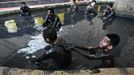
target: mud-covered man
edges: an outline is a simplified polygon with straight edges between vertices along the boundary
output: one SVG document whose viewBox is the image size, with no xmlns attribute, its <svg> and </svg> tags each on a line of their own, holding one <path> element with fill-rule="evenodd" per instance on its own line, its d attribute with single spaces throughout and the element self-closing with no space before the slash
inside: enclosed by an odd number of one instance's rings
<svg viewBox="0 0 134 75">
<path fill-rule="evenodd" d="M 21 2 L 21 7 L 20 8 L 21 12 L 21 16 L 31 16 L 30 10 L 29 6 L 26 5 L 26 2 Z"/>
<path fill-rule="evenodd" d="M 96 0 L 90 0 L 89 4 L 86 9 L 85 12 L 84 17 L 88 22 L 89 20 L 89 25 L 93 24 L 92 21 L 92 20 L 97 14 L 97 12 L 95 10 Z"/>
<path fill-rule="evenodd" d="M 56 31 L 60 31 L 58 30 L 60 29 L 62 25 L 58 16 L 55 14 L 54 9 L 54 8 L 49 8 L 48 11 L 48 13 L 46 17 L 45 21 L 43 25 L 43 27 L 55 29 Z"/>
<path fill-rule="evenodd" d="M 104 38 L 100 41 L 99 45 L 95 47 L 83 47 L 77 46 L 76 48 L 80 49 L 81 50 L 87 51 L 89 54 L 87 55 L 83 54 L 78 51 L 76 51 L 80 53 L 78 54 L 80 54 L 86 58 L 90 60 L 94 59 L 92 60 L 97 59 L 101 59 L 102 60 L 102 64 L 98 66 L 95 66 L 99 68 L 102 67 L 114 67 L 114 55 L 112 53 L 112 49 L 117 46 L 120 41 L 120 37 L 116 34 L 110 33 L 112 34 L 106 34 Z"/>
<path fill-rule="evenodd" d="M 30 24 L 30 25 L 34 23 L 34 22 L 31 15 L 31 11 L 29 7 L 26 3 L 27 2 L 21 2 L 21 8 L 20 6 L 21 16 L 22 18 L 24 22 L 23 21 L 24 25 Z"/>
<path fill-rule="evenodd" d="M 48 68 L 45 68 L 51 70 L 61 69 L 65 69 L 71 64 L 72 60 L 72 58 L 71 51 L 70 51 L 64 48 L 66 47 L 62 46 L 66 43 L 65 42 L 63 39 L 57 38 L 57 34 L 55 30 L 53 29 L 46 29 L 43 31 L 43 35 L 45 42 L 47 42 L 49 45 L 44 48 L 45 52 L 35 60 L 41 63 L 44 61 L 49 60 L 47 59 L 52 59 L 52 62 L 49 62 L 48 65 L 49 65 Z"/>
<path fill-rule="evenodd" d="M 77 18 L 79 17 L 77 17 L 79 12 L 79 8 L 76 2 L 76 0 L 73 0 L 71 7 L 70 9 L 69 7 L 67 12 L 70 13 L 71 17 L 71 23 L 73 24 L 77 22 Z"/>
<path fill-rule="evenodd" d="M 102 14 L 102 18 L 104 25 L 103 23 L 102 29 L 107 29 L 105 28 L 109 25 L 111 25 L 111 23 L 112 23 L 115 16 L 115 13 L 113 9 L 113 4 L 111 3 L 109 4 L 108 4 L 105 10 L 104 10 Z"/>
</svg>

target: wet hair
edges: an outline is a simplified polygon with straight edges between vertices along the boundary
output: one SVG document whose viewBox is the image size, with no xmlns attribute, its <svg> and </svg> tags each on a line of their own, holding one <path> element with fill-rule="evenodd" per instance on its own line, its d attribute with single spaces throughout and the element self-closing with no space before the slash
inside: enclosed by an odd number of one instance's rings
<svg viewBox="0 0 134 75">
<path fill-rule="evenodd" d="M 96 0 L 91 1 L 94 2 L 96 3 Z"/>
<path fill-rule="evenodd" d="M 118 45 L 120 41 L 120 37 L 116 34 L 112 33 L 110 34 L 106 34 L 106 35 L 110 40 L 110 42 L 113 46 L 114 47 Z"/>
<path fill-rule="evenodd" d="M 53 42 L 57 39 L 57 34 L 56 30 L 48 28 L 46 29 L 44 29 L 43 32 L 43 38 L 46 40 L 48 37 L 50 41 Z"/>
<path fill-rule="evenodd" d="M 73 0 L 73 2 L 76 2 L 76 0 Z"/>
<path fill-rule="evenodd" d="M 110 6 L 112 8 L 113 7 L 113 3 L 109 3 L 108 6 Z"/>
<path fill-rule="evenodd" d="M 20 3 L 26 5 L 26 2 L 22 2 Z"/>
<path fill-rule="evenodd" d="M 55 12 L 54 13 L 54 8 L 51 8 L 47 9 L 51 11 L 49 12 L 54 14 Z"/>
</svg>

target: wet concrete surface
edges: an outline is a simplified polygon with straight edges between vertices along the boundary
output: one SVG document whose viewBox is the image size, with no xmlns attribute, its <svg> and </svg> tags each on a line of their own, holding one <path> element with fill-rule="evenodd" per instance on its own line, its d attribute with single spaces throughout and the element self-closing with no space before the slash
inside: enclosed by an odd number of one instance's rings
<svg viewBox="0 0 134 75">
<path fill-rule="evenodd" d="M 133 59 L 134 57 L 134 50 L 133 52 L 134 47 L 134 43 L 133 39 L 134 35 L 134 19 L 123 18 L 121 17 L 116 17 L 111 26 L 110 24 L 105 31 L 101 29 L 103 23 L 102 22 L 98 17 L 95 17 L 93 20 L 93 25 L 89 25 L 89 23 L 88 22 L 84 20 L 80 20 L 76 23 L 73 25 L 67 25 L 63 26 L 63 31 L 61 31 L 57 34 L 61 35 L 59 37 L 64 39 L 67 41 L 65 42 L 73 43 L 77 45 L 87 45 L 91 46 L 93 45 L 97 45 L 103 36 L 107 33 L 117 33 L 121 38 L 121 40 L 119 44 L 116 48 L 113 49 L 113 52 L 116 57 L 116 62 L 115 60 L 116 66 L 117 67 L 134 67 Z M 20 29 L 16 34 L 11 34 L 7 33 L 6 29 L 1 28 L 0 37 L 0 49 L 1 47 L 0 54 L 0 64 L 2 64 L 2 66 L 14 67 L 27 68 L 31 68 L 31 67 L 28 63 L 27 65 L 27 61 L 23 55 L 25 54 L 19 54 L 17 53 L 18 49 L 26 47 L 28 42 L 31 40 L 30 36 L 35 36 L 41 33 L 32 28 L 34 26 L 26 25 L 28 27 Z M 72 68 L 78 67 L 81 65 L 86 65 L 86 68 L 90 68 L 94 66 L 95 64 L 99 64 L 100 62 L 100 60 L 93 60 L 91 61 L 81 56 L 77 53 L 75 52 L 71 52 L 73 53 L 73 57 Z M 0 24 L 1 22 L 2 26 L 1 24 L 2 27 L 4 22 L 7 18 L 1 18 Z M 20 23 L 19 23 L 20 26 L 25 25 Z M 81 52 L 86 54 L 86 52 L 82 51 Z M 128 66 L 128 62 L 131 62 L 131 66 L 130 63 Z M 12 17 L 8 17 L 10 20 Z"/>
</svg>

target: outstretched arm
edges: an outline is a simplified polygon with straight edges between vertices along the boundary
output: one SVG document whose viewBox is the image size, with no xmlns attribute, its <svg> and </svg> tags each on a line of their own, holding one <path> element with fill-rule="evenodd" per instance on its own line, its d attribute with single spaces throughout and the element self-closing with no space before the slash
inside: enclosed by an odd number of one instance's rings
<svg viewBox="0 0 134 75">
<path fill-rule="evenodd" d="M 82 56 L 88 59 L 89 60 L 93 60 L 106 58 L 112 56 L 111 54 L 107 54 L 103 55 L 105 54 L 101 55 L 92 55 L 88 54 L 88 55 L 83 54 L 76 49 L 74 51 L 78 53 Z"/>
<path fill-rule="evenodd" d="M 98 46 L 94 47 L 88 46 L 89 47 L 81 46 L 76 46 L 76 48 L 84 51 L 89 51 L 94 50 L 98 48 L 100 47 Z"/>
</svg>

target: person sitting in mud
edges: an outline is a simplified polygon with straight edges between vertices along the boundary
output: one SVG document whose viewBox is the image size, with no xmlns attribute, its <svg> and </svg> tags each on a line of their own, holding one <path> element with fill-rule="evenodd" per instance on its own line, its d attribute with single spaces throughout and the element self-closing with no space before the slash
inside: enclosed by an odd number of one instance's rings
<svg viewBox="0 0 134 75">
<path fill-rule="evenodd" d="M 77 22 L 77 17 L 78 19 L 77 15 L 78 16 L 79 7 L 77 5 L 76 0 L 73 0 L 73 5 L 72 3 L 71 8 L 66 9 L 69 10 L 66 12 L 71 14 L 71 23 L 73 24 Z"/>
<path fill-rule="evenodd" d="M 95 47 L 84 47 L 76 46 L 76 50 L 77 49 L 83 50 L 88 52 L 90 54 L 86 55 L 81 53 L 77 50 L 78 53 L 86 58 L 90 60 L 99 59 L 103 60 L 102 61 L 102 64 L 98 66 L 93 67 L 95 68 L 99 68 L 104 67 L 102 68 L 107 67 L 114 67 L 114 55 L 112 53 L 112 49 L 118 45 L 120 41 L 120 37 L 116 34 L 110 33 L 112 34 L 106 34 L 104 38 L 100 41 L 99 45 Z"/>
<path fill-rule="evenodd" d="M 21 15 L 22 18 L 24 22 L 23 21 L 24 25 L 30 24 L 28 25 L 30 25 L 34 23 L 34 22 L 31 15 L 30 9 L 26 4 L 25 2 L 21 2 L 21 8 L 20 6 L 21 13 L 20 17 Z"/>
<path fill-rule="evenodd" d="M 89 21 L 90 26 L 92 23 L 93 25 L 92 20 L 97 14 L 97 13 L 94 9 L 96 8 L 94 8 L 96 4 L 96 0 L 91 0 L 85 11 L 84 18 L 88 21 Z"/>
<path fill-rule="evenodd" d="M 58 16 L 55 14 L 54 9 L 55 8 L 49 8 L 48 10 L 48 14 L 43 25 L 43 27 L 52 28 L 56 30 L 56 31 L 60 31 L 58 30 L 60 29 L 62 25 Z"/>
<path fill-rule="evenodd" d="M 20 8 L 21 12 L 21 16 L 31 16 L 30 9 L 26 4 L 26 2 L 21 2 L 21 7 Z"/>
<path fill-rule="evenodd" d="M 63 45 L 65 44 L 65 41 L 63 39 L 59 38 L 57 38 L 57 35 L 56 30 L 52 29 L 45 29 L 43 32 L 43 37 L 46 43 L 47 42 L 49 45 L 44 48 L 45 51 L 42 55 L 37 57 L 36 60 L 37 62 L 42 63 L 44 61 L 49 60 L 47 59 L 52 59 L 52 62 L 49 62 L 48 66 L 49 65 L 47 69 L 52 70 L 61 69 L 65 69 L 71 64 L 72 60 L 72 58 L 71 51 L 70 51 L 66 49 L 65 49 Z"/>
<path fill-rule="evenodd" d="M 109 25 L 111 25 L 111 23 L 112 23 L 115 16 L 115 13 L 112 7 L 113 7 L 113 4 L 111 4 L 107 5 L 107 8 L 103 11 L 102 15 L 102 19 L 104 24 L 103 23 L 102 29 L 107 29 L 105 28 Z"/>
</svg>

